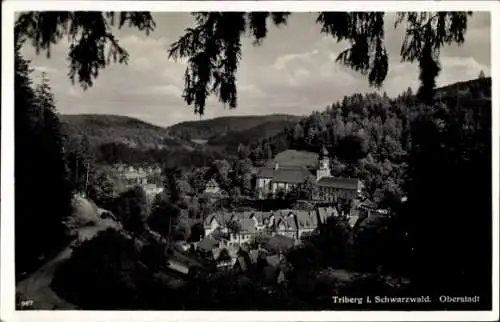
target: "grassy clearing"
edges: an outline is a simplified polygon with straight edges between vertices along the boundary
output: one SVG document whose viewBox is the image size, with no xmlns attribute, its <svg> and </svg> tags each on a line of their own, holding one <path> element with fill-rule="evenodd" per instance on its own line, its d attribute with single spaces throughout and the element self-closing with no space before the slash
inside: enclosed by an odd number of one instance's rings
<svg viewBox="0 0 500 322">
<path fill-rule="evenodd" d="M 287 150 L 280 153 L 275 156 L 274 161 L 279 163 L 280 165 L 289 166 L 295 166 L 316 167 L 318 160 L 318 155 L 319 154 L 307 151 L 291 150 Z"/>
</svg>

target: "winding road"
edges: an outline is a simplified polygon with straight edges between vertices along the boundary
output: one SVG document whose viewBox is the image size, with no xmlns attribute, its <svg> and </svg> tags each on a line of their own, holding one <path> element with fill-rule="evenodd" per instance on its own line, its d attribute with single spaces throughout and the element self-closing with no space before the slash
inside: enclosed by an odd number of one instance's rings
<svg viewBox="0 0 500 322">
<path fill-rule="evenodd" d="M 78 309 L 75 305 L 67 302 L 57 296 L 50 286 L 56 270 L 62 263 L 71 257 L 73 244 L 77 241 L 81 241 L 93 238 L 98 232 L 111 227 L 116 228 L 118 224 L 110 219 L 99 219 L 95 221 L 95 225 L 82 227 L 74 230 L 77 234 L 76 238 L 65 248 L 57 255 L 46 263 L 38 270 L 21 281 L 16 286 L 16 291 L 20 293 L 23 300 L 31 300 L 33 304 L 28 308 L 33 310 L 72 309 Z"/>
</svg>

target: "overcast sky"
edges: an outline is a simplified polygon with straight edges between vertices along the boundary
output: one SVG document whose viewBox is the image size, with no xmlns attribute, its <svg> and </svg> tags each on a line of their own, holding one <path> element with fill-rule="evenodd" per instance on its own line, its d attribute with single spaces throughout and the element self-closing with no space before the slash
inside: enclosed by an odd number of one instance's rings
<svg viewBox="0 0 500 322">
<path fill-rule="evenodd" d="M 200 119 L 184 102 L 181 96 L 183 87 L 185 64 L 168 60 L 166 49 L 183 34 L 184 29 L 193 25 L 193 18 L 187 13 L 154 13 L 157 28 L 149 37 L 137 31 L 125 28 L 118 32 L 120 44 L 127 49 L 130 55 L 129 65 L 115 64 L 106 68 L 100 75 L 92 88 L 84 91 L 77 84 L 73 86 L 66 76 L 68 72 L 66 58 L 68 44 L 65 40 L 53 48 L 50 60 L 43 54 L 37 56 L 34 50 L 28 46 L 22 50 L 26 58 L 31 60 L 35 71 L 35 79 L 43 70 L 47 73 L 55 93 L 58 111 L 65 114 L 93 113 L 126 115 L 139 118 L 157 125 L 167 126 L 183 121 Z M 261 46 L 252 46 L 250 38 L 244 39 L 243 56 L 238 73 L 238 107 L 233 110 L 226 109 L 213 98 L 209 100 L 203 119 L 219 116 L 283 113 L 306 115 L 315 110 L 320 110 L 329 104 L 355 92 L 375 91 L 368 86 L 368 79 L 334 62 L 337 54 L 347 47 L 320 33 L 320 27 L 315 24 L 315 14 L 293 12 L 286 27 L 269 27 L 268 36 Z M 446 47 L 441 54 L 442 70 L 438 80 L 439 85 L 476 78 L 481 70 L 490 76 L 490 13 L 475 13 L 469 21 L 465 45 Z M 416 89 L 419 85 L 417 64 L 401 64 L 399 53 L 402 41 L 403 30 L 393 30 L 395 14 L 386 14 L 386 44 L 390 57 L 389 73 L 382 90 L 394 97 L 409 86 Z"/>
</svg>

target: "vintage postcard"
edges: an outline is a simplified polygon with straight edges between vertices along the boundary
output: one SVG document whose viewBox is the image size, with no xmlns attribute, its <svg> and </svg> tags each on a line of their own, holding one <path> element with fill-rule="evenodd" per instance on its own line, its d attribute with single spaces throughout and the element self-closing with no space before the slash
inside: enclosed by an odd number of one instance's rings
<svg viewBox="0 0 500 322">
<path fill-rule="evenodd" d="M 499 2 L 471 2 L 199 1 L 7 1 L 2 4 L 2 198 L 1 321 L 301 321 L 498 320 L 498 108 Z"/>
</svg>

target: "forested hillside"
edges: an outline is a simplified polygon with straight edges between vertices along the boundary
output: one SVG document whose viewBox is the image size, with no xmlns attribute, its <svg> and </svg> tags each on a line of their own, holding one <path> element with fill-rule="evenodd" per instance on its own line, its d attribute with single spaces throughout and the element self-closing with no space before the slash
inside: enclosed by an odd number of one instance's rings
<svg viewBox="0 0 500 322">
<path fill-rule="evenodd" d="M 275 135 L 298 121 L 300 117 L 285 115 L 226 117 L 196 122 L 184 122 L 167 129 L 153 125 L 131 117 L 112 115 L 80 114 L 82 115 L 61 115 L 63 130 L 67 137 L 67 149 L 71 149 L 77 146 L 89 151 L 97 162 L 105 164 L 125 163 L 134 164 L 168 163 L 177 167 L 206 166 L 226 152 L 235 155 L 237 146 L 242 143 L 247 144 Z M 201 139 L 209 138 L 207 145 L 193 144 L 192 140 L 196 138 Z"/>
<path fill-rule="evenodd" d="M 210 145 L 232 147 L 237 146 L 240 144 L 250 144 L 253 142 L 260 140 L 264 138 L 273 136 L 281 132 L 284 128 L 294 126 L 300 119 L 293 118 L 286 120 L 268 121 L 255 126 L 248 129 L 242 130 L 231 131 L 223 135 L 211 138 L 206 142 Z"/>
<path fill-rule="evenodd" d="M 168 163 L 174 166 L 202 166 L 208 164 L 219 156 L 217 149 L 210 149 L 198 146 L 195 150 L 193 143 L 170 135 L 166 129 L 130 117 L 114 115 L 97 115 L 88 114 L 84 115 L 61 115 L 63 130 L 66 136 L 65 147 L 68 155 L 80 158 L 86 154 L 85 160 L 72 160 L 70 164 L 80 166 L 80 172 L 84 164 L 90 162 L 96 162 L 100 164 L 109 164 L 124 163 L 133 165 L 158 164 L 164 164 Z"/>
<path fill-rule="evenodd" d="M 235 135 L 242 139 L 250 141 L 259 131 L 264 130 L 261 134 L 260 138 L 265 137 L 266 133 L 271 134 L 275 128 L 288 123 L 298 121 L 302 117 L 290 115 L 274 114 L 273 115 L 255 116 L 239 116 L 221 117 L 212 119 L 197 121 L 184 122 L 171 126 L 168 130 L 171 135 L 188 139 L 205 139 L 214 144 L 225 144 L 234 142 L 233 138 Z"/>
<path fill-rule="evenodd" d="M 62 121 L 66 132 L 72 132 L 82 134 L 86 136 L 92 146 L 97 146 L 110 143 L 121 143 L 131 147 L 144 149 L 151 148 L 164 148 L 184 146 L 189 146 L 189 143 L 177 138 L 170 137 L 166 129 L 131 117 L 115 115 L 81 114 L 77 115 L 61 115 L 61 121 Z"/>
<path fill-rule="evenodd" d="M 409 152 L 412 146 L 411 134 L 413 121 L 423 116 L 436 117 L 433 122 L 440 122 L 438 126 L 446 126 L 437 117 L 455 117 L 464 118 L 463 127 L 476 126 L 479 121 L 478 114 L 491 110 L 491 78 L 482 78 L 447 86 L 437 90 L 434 106 L 429 110 L 425 109 L 423 104 L 419 103 L 411 89 L 393 99 L 384 94 L 373 93 L 369 94 L 355 94 L 333 104 L 320 112 L 315 112 L 299 122 L 292 128 L 286 127 L 280 133 L 245 147 L 252 160 L 267 159 L 287 149 L 305 150 L 317 153 L 322 145 L 326 146 L 332 158 L 332 171 L 335 176 L 359 177 L 363 180 L 371 197 L 376 201 L 387 204 L 407 194 L 403 185 L 407 176 Z M 428 115 L 433 112 L 437 115 Z"/>
</svg>

